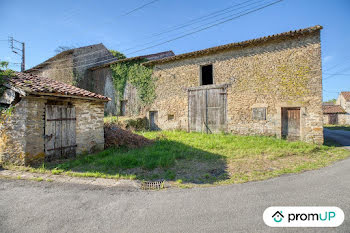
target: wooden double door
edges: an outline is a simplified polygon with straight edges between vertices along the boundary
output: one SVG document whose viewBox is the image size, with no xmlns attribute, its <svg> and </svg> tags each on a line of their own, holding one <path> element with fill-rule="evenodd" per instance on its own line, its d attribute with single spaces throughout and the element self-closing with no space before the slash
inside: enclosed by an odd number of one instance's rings
<svg viewBox="0 0 350 233">
<path fill-rule="evenodd" d="M 205 88 L 201 89 L 192 89 L 188 91 L 188 99 L 189 103 L 188 110 L 189 131 L 194 132 L 199 132 L 214 133 L 224 131 L 226 130 L 226 99 L 227 93 L 225 87 L 209 88 Z"/>
<path fill-rule="evenodd" d="M 45 160 L 50 161 L 68 158 L 76 156 L 76 118 L 75 109 L 73 106 L 65 105 L 46 105 L 45 120 Z"/>
</svg>

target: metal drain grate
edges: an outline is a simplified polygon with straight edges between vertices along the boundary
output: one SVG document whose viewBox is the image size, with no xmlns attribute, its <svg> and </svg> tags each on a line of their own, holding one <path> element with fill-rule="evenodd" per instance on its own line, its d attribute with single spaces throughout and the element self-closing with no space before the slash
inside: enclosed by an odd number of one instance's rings
<svg viewBox="0 0 350 233">
<path fill-rule="evenodd" d="M 163 189 L 164 187 L 164 185 L 165 181 L 163 180 L 159 181 L 152 181 L 154 182 L 147 181 L 143 181 L 141 184 L 141 189 L 145 189 L 143 190 L 150 189 L 152 190 L 157 189 Z"/>
</svg>

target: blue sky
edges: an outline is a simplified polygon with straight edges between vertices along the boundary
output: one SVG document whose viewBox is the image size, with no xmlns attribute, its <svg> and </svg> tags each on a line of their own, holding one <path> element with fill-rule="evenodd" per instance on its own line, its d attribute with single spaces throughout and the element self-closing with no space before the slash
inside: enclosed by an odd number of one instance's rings
<svg viewBox="0 0 350 233">
<path fill-rule="evenodd" d="M 246 3 L 247 7 L 176 31 L 150 38 L 153 35 L 189 21 L 243 2 L 248 0 L 205 0 L 159 0 L 127 15 L 126 13 L 152 0 L 136 0 L 124 1 L 102 0 L 98 1 L 86 0 L 69 0 L 51 1 L 33 0 L 29 1 L 21 0 L 0 0 L 1 17 L 0 26 L 0 59 L 10 61 L 14 63 L 20 62 L 20 57 L 12 53 L 6 40 L 11 36 L 26 43 L 26 68 L 29 68 L 55 55 L 54 50 L 59 46 L 73 46 L 78 47 L 102 42 L 107 48 L 125 52 L 127 57 L 168 50 L 172 50 L 177 54 L 202 49 L 227 43 L 236 42 L 291 30 L 317 25 L 325 26 L 321 33 L 324 99 L 336 98 L 340 91 L 350 91 L 350 50 L 349 46 L 350 38 L 350 1 L 344 0 L 285 0 L 277 4 L 201 32 L 146 50 L 135 52 L 146 47 L 145 43 L 153 42 L 147 45 L 153 45 L 166 40 L 182 35 L 222 18 L 260 4 L 270 3 L 275 0 L 252 0 Z M 19 70 L 19 65 L 11 64 L 10 68 Z"/>
</svg>

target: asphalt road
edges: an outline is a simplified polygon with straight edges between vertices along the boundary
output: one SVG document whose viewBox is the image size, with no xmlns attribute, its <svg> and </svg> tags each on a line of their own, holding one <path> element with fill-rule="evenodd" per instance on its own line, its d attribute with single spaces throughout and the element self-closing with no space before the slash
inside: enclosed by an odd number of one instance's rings
<svg viewBox="0 0 350 233">
<path fill-rule="evenodd" d="M 346 159 L 331 166 L 320 170 L 306 172 L 301 174 L 284 176 L 265 181 L 208 188 L 182 189 L 172 189 L 160 191 L 142 191 L 130 189 L 112 188 L 98 188 L 90 186 L 19 180 L 0 179 L 0 232 L 85 232 L 220 232 L 350 232 L 350 159 Z M 263 223 L 262 216 L 264 209 L 272 205 L 295 206 L 338 206 L 345 212 L 345 221 L 340 227 L 331 229 L 311 228 L 270 228 Z"/>
<path fill-rule="evenodd" d="M 334 130 L 324 129 L 324 135 L 326 139 L 327 137 L 336 141 L 344 146 L 348 149 L 350 149 L 350 131 L 340 130 Z"/>
<path fill-rule="evenodd" d="M 288 175 L 264 181 L 207 188 L 181 189 L 171 189 L 159 191 L 143 191 L 130 188 L 101 188 L 89 185 L 77 185 L 58 183 L 0 179 L 0 232 L 54 232 L 182 232 L 325 232 L 350 232 L 350 158 L 322 169 L 294 175 Z M 270 206 L 338 206 L 345 212 L 345 221 L 339 228 L 271 228 L 265 225 L 262 219 L 263 211 Z M 327 136 L 342 137 L 338 134 L 326 131 Z"/>
</svg>

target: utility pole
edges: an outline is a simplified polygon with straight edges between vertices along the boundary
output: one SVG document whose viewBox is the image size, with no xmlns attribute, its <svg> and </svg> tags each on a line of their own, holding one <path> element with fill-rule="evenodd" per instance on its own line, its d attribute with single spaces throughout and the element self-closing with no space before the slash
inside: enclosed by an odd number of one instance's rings
<svg viewBox="0 0 350 233">
<path fill-rule="evenodd" d="M 13 37 L 9 37 L 9 41 L 12 52 L 16 53 L 16 54 L 21 56 L 22 58 L 21 67 L 21 71 L 22 73 L 25 69 L 25 43 L 14 39 Z M 14 46 L 14 42 L 18 43 L 22 45 L 22 47 L 21 49 Z"/>
</svg>

